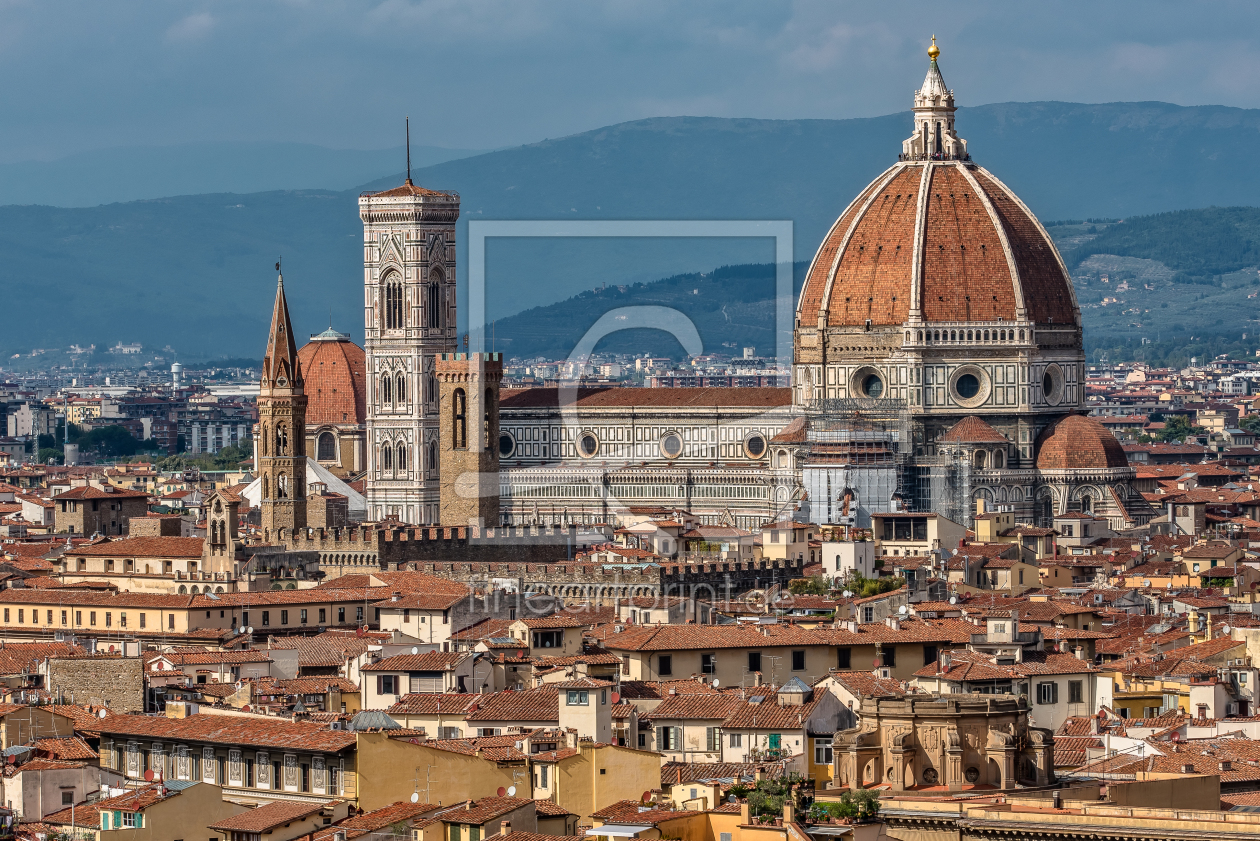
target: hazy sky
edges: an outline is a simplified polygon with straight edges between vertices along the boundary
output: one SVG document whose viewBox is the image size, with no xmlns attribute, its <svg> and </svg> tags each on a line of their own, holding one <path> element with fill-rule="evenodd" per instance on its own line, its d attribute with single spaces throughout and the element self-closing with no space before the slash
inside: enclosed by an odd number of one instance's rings
<svg viewBox="0 0 1260 841">
<path fill-rule="evenodd" d="M 941 66 L 962 105 L 1014 100 L 1147 100 L 1260 108 L 1260 3 L 1112 0 L 1081 2 L 892 2 L 773 2 L 769 0 L 595 2 L 591 0 L 443 0 L 174 2 L 170 0 L 0 0 L 0 161 L 55 157 L 94 148 L 223 140 L 285 140 L 348 148 L 383 148 L 398 145 L 402 115 L 411 114 L 415 142 L 466 149 L 508 146 L 644 117 L 672 115 L 832 118 L 877 115 L 905 109 L 925 70 L 924 50 L 933 31 L 942 49 Z"/>
</svg>

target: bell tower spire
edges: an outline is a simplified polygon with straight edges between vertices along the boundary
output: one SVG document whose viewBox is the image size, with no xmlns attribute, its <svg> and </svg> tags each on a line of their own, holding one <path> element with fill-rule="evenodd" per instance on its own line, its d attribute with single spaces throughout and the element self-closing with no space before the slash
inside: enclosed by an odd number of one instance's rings
<svg viewBox="0 0 1260 841">
<path fill-rule="evenodd" d="M 940 52 L 933 34 L 932 44 L 928 50 L 930 65 L 922 87 L 915 92 L 913 109 L 915 124 L 915 133 L 903 142 L 902 160 L 968 160 L 967 142 L 957 136 L 954 126 L 954 117 L 956 110 L 953 91 L 947 88 L 937 62 Z"/>
<path fill-rule="evenodd" d="M 268 342 L 264 357 L 258 402 L 259 423 L 256 439 L 256 465 L 261 481 L 261 523 L 265 541 L 280 540 L 307 526 L 305 468 L 305 408 L 304 382 L 284 291 L 283 276 L 279 274 Z"/>
</svg>

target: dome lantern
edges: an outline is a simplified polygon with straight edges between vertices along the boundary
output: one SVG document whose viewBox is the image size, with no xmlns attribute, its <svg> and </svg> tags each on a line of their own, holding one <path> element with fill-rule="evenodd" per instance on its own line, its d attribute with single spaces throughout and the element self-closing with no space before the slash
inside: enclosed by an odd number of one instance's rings
<svg viewBox="0 0 1260 841">
<path fill-rule="evenodd" d="M 913 109 L 915 124 L 915 133 L 903 142 L 901 160 L 969 160 L 966 141 L 958 137 L 954 127 L 955 105 L 953 91 L 947 88 L 937 62 L 940 51 L 933 36 L 932 45 L 929 49 L 930 65 L 922 87 L 915 93 Z"/>
</svg>

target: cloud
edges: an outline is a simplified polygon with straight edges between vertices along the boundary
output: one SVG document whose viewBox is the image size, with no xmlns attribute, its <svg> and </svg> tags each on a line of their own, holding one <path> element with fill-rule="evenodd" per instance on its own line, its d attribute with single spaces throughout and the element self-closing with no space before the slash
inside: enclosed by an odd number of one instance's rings
<svg viewBox="0 0 1260 841">
<path fill-rule="evenodd" d="M 212 15 L 207 12 L 202 12 L 187 16 L 169 27 L 165 33 L 165 37 L 168 42 L 184 43 L 199 40 L 210 34 L 216 23 Z"/>
</svg>

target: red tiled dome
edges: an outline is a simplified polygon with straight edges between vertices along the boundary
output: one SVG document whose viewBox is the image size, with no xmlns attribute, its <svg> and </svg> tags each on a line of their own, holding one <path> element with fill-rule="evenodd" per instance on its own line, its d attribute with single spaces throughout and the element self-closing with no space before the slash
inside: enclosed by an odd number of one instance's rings
<svg viewBox="0 0 1260 841">
<path fill-rule="evenodd" d="M 1125 468 L 1129 466 L 1126 454 L 1117 439 L 1094 418 L 1080 415 L 1069 415 L 1042 432 L 1037 441 L 1036 465 L 1038 469 L 1054 470 L 1069 469 L 1102 469 Z"/>
<path fill-rule="evenodd" d="M 305 379 L 305 394 L 307 398 L 306 420 L 307 426 L 330 425 L 360 425 L 366 423 L 366 371 L 364 350 L 345 337 L 330 331 L 309 341 L 298 353 L 301 370 Z"/>
<path fill-rule="evenodd" d="M 1028 208 L 987 170 L 968 161 L 905 161 L 892 166 L 853 201 L 828 232 L 809 268 L 796 313 L 801 327 L 817 327 L 820 312 L 825 312 L 827 326 L 902 325 L 916 309 L 925 322 L 1026 320 L 1040 324 L 1080 324 L 1070 277 L 1048 235 Z"/>
</svg>

